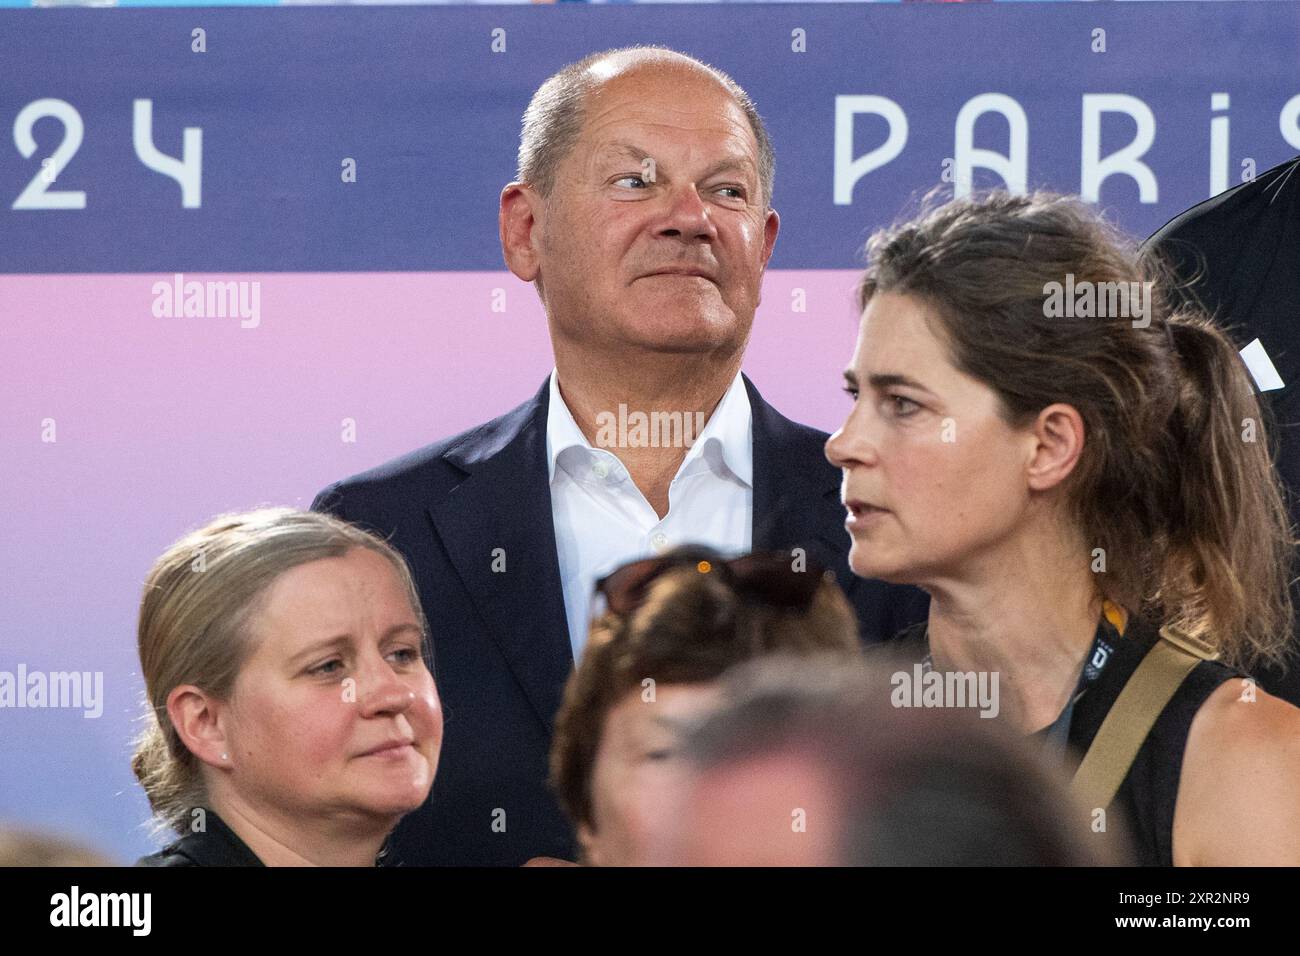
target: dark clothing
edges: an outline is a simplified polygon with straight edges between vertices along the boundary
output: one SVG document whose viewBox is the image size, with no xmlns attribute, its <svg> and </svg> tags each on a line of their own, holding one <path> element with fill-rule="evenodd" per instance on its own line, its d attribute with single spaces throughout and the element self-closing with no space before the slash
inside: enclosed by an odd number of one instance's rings
<svg viewBox="0 0 1300 956">
<path fill-rule="evenodd" d="M 1261 403 L 1274 421 L 1272 439 L 1277 443 L 1277 467 L 1288 490 L 1292 521 L 1300 520 L 1300 431 L 1300 308 L 1300 162 L 1300 157 L 1279 165 L 1180 214 L 1151 237 L 1146 245 L 1166 257 L 1184 282 L 1204 272 L 1183 296 L 1204 306 L 1242 348 L 1258 338 L 1278 372 L 1285 387 L 1260 393 Z M 1255 675 L 1266 690 L 1300 706 L 1300 668 L 1293 667 L 1288 674 L 1266 666 Z M 1300 616 L 1292 646 L 1300 650 Z M 1300 604 L 1300 582 L 1292 591 Z"/>
<path fill-rule="evenodd" d="M 1217 661 L 1201 661 L 1187 676 L 1154 724 L 1116 795 L 1116 804 L 1123 808 L 1139 866 L 1173 866 L 1172 834 L 1175 806 L 1184 753 L 1191 724 L 1199 708 L 1224 681 L 1244 674 Z M 1072 747 L 1081 760 L 1129 677 L 1158 638 L 1158 629 L 1135 619 L 1116 643 L 1116 652 L 1094 688 L 1085 693 L 1076 706 L 1069 736 Z"/>
<path fill-rule="evenodd" d="M 556 546 L 546 450 L 549 379 L 531 400 L 499 418 L 322 490 L 312 505 L 384 535 L 409 561 L 431 629 L 433 668 L 446 717 L 443 747 L 430 801 L 404 819 L 392 836 L 392 861 L 408 865 L 519 865 L 535 855 L 576 860 L 574 835 L 546 781 L 553 724 L 573 662 Z M 857 613 L 865 642 L 880 641 L 927 615 L 928 597 L 917 589 L 857 579 L 847 566 L 848 537 L 839 496 L 840 473 L 824 456 L 825 433 L 787 420 L 766 403 L 745 377 L 752 414 L 753 505 L 752 538 L 754 550 L 804 548 L 808 557 L 833 570 Z M 505 557 L 507 573 L 493 573 L 496 556 Z"/>
<path fill-rule="evenodd" d="M 1134 862 L 1144 866 L 1173 866 L 1172 829 L 1183 758 L 1192 721 L 1201 705 L 1225 681 L 1242 673 L 1216 661 L 1202 661 L 1188 674 L 1147 735 L 1116 795 L 1112 808 L 1119 807 L 1132 842 Z M 1124 686 L 1159 636 L 1157 627 L 1138 619 L 1130 619 L 1122 633 L 1103 615 L 1096 636 L 1112 649 L 1098 675 L 1075 699 L 1067 719 L 1069 751 L 1066 762 L 1067 773 L 1072 776 Z M 921 661 L 929 654 L 925 623 L 908 628 L 897 639 L 897 647 L 907 661 Z M 1046 746 L 1052 728 L 1045 728 L 1029 736 L 1031 740 Z"/>
<path fill-rule="evenodd" d="M 134 864 L 140 867 L 169 867 L 202 866 L 222 867 L 263 866 L 262 862 L 212 809 L 205 809 L 205 832 L 191 832 L 157 853 L 143 857 Z"/>
</svg>

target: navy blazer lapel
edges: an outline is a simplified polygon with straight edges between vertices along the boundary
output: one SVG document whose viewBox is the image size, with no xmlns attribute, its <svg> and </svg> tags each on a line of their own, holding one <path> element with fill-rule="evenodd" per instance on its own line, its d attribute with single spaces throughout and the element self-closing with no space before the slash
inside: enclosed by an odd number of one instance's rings
<svg viewBox="0 0 1300 956">
<path fill-rule="evenodd" d="M 846 565 L 849 542 L 840 505 L 840 473 L 824 456 L 825 435 L 812 428 L 796 424 L 783 416 L 762 398 L 747 376 L 742 376 L 750 398 L 753 427 L 753 550 L 788 550 L 800 546 L 834 570 L 842 588 L 849 594 L 858 581 Z"/>
<path fill-rule="evenodd" d="M 550 731 L 573 663 L 553 524 L 546 452 L 546 427 L 550 380 L 531 401 L 484 429 L 477 430 L 442 456 L 466 474 L 463 481 L 427 509 L 450 559 L 481 616 L 542 723 Z"/>
</svg>

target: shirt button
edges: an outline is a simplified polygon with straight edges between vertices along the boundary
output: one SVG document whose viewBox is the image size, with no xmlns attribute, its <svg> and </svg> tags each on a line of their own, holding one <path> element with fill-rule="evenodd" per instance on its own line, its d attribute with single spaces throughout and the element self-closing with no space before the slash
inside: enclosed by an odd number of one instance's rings
<svg viewBox="0 0 1300 956">
<path fill-rule="evenodd" d="M 599 478 L 603 479 L 607 477 L 609 473 L 609 465 L 603 461 L 598 461 L 593 467 L 594 474 Z"/>
<path fill-rule="evenodd" d="M 661 532 L 656 532 L 652 537 L 651 542 L 655 549 L 661 552 L 667 548 L 668 542 L 667 536 Z"/>
</svg>

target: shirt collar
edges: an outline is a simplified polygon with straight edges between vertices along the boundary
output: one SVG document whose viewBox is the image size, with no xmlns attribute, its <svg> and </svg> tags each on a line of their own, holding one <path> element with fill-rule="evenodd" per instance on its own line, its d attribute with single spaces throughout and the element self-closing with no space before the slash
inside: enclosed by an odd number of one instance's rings
<svg viewBox="0 0 1300 956">
<path fill-rule="evenodd" d="M 204 831 L 187 833 L 165 851 L 169 853 L 180 852 L 200 866 L 261 866 L 265 865 L 234 831 L 210 808 L 204 808 Z"/>
<path fill-rule="evenodd" d="M 728 472 L 741 482 L 752 487 L 752 408 L 741 374 L 737 373 L 729 388 L 688 451 L 678 472 L 680 477 L 705 467 L 717 472 Z M 553 369 L 550 377 L 547 428 L 548 481 L 553 482 L 560 453 L 575 447 L 585 450 L 588 458 L 603 455 L 614 457 L 608 450 L 593 448 L 577 424 L 560 393 L 558 382 L 558 370 Z"/>
<path fill-rule="evenodd" d="M 576 423 L 559 391 L 557 370 L 553 369 L 549 378 L 549 396 L 546 432 L 548 463 L 548 481 L 554 482 L 557 460 L 560 454 L 571 447 L 590 449 L 590 445 Z"/>
</svg>

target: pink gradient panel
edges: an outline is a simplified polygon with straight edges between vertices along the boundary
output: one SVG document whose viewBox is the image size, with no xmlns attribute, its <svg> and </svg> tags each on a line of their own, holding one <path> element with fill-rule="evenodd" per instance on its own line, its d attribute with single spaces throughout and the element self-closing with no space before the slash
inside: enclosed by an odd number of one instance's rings
<svg viewBox="0 0 1300 956">
<path fill-rule="evenodd" d="M 441 273 L 184 275 L 184 281 L 260 282 L 258 326 L 242 329 L 240 317 L 155 317 L 155 283 L 174 283 L 172 274 L 0 276 L 0 481 L 7 508 L 0 568 L 6 598 L 0 611 L 0 667 L 104 671 L 104 716 L 96 720 L 65 711 L 0 710 L 0 766 L 26 768 L 0 795 L 0 820 L 15 818 L 78 834 L 124 859 L 151 847 L 137 825 L 147 817 L 147 805 L 126 764 L 142 694 L 133 633 L 142 581 L 153 560 L 174 538 L 218 513 L 267 503 L 306 506 L 322 486 L 509 410 L 536 392 L 553 364 L 544 313 L 533 290 L 506 273 Z M 791 418 L 831 430 L 849 408 L 838 388 L 855 336 L 854 271 L 769 272 L 744 368 L 766 397 Z M 343 419 L 355 419 L 356 443 L 342 441 Z M 55 758 L 38 741 L 61 738 Z M 48 419 L 56 440 L 42 441 Z"/>
</svg>

